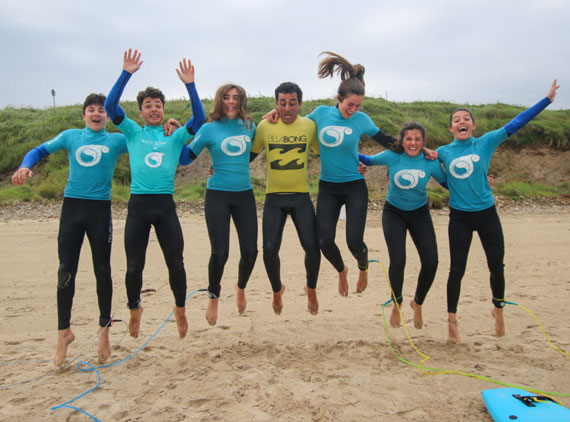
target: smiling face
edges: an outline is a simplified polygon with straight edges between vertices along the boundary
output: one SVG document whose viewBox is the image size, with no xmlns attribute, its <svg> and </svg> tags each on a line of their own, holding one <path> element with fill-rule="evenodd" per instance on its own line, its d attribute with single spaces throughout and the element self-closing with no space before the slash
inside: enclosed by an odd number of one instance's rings
<svg viewBox="0 0 570 422">
<path fill-rule="evenodd" d="M 107 114 L 102 104 L 91 104 L 85 108 L 85 110 L 82 115 L 82 119 L 86 122 L 86 126 L 92 130 L 98 132 L 104 129 L 106 125 L 108 119 Z"/>
<path fill-rule="evenodd" d="M 453 135 L 455 139 L 460 140 L 466 140 L 471 137 L 473 132 L 476 127 L 475 123 L 471 114 L 468 110 L 458 110 L 451 115 L 450 122 L 449 130 Z"/>
<path fill-rule="evenodd" d="M 339 111 L 344 118 L 348 119 L 352 117 L 360 108 L 363 101 L 364 95 L 359 95 L 351 94 L 346 96 L 343 100 L 339 102 L 338 107 Z"/>
<path fill-rule="evenodd" d="M 143 99 L 139 112 L 140 117 L 142 118 L 146 125 L 151 126 L 161 126 L 164 118 L 164 112 L 163 103 L 160 98 L 147 97 Z"/>
<path fill-rule="evenodd" d="M 423 147 L 424 141 L 422 134 L 420 130 L 415 129 L 413 130 L 408 130 L 405 134 L 402 140 L 402 146 L 406 154 L 412 157 L 418 156 L 421 152 Z"/>
<path fill-rule="evenodd" d="M 238 115 L 240 107 L 239 93 L 236 88 L 232 88 L 223 95 L 223 112 L 226 118 L 231 119 L 235 119 Z"/>
<path fill-rule="evenodd" d="M 284 124 L 289 124 L 293 123 L 296 119 L 298 114 L 299 109 L 301 105 L 298 100 L 296 91 L 293 93 L 279 93 L 276 102 L 276 107 L 279 112 L 279 116 Z"/>
</svg>

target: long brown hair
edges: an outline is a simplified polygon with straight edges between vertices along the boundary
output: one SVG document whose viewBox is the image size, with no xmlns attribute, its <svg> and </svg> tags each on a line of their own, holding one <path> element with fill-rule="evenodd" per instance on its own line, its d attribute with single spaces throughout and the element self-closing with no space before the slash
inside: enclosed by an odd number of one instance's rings
<svg viewBox="0 0 570 422">
<path fill-rule="evenodd" d="M 333 52 L 325 51 L 319 55 L 328 55 L 319 63 L 318 74 L 319 78 L 333 77 L 335 73 L 340 75 L 342 81 L 338 88 L 337 97 L 338 101 L 342 101 L 349 95 L 364 95 L 365 91 L 365 86 L 364 77 L 365 69 L 363 65 L 359 64 L 353 64 L 341 56 Z"/>
<path fill-rule="evenodd" d="M 218 121 L 226 117 L 224 110 L 224 105 L 223 98 L 230 90 L 235 89 L 238 91 L 239 101 L 240 102 L 237 117 L 243 121 L 244 125 L 247 129 L 251 129 L 252 125 L 252 121 L 247 112 L 247 98 L 246 91 L 242 87 L 235 84 L 226 84 L 221 86 L 220 86 L 216 92 L 212 107 L 209 113 L 208 120 L 209 122 Z"/>
</svg>

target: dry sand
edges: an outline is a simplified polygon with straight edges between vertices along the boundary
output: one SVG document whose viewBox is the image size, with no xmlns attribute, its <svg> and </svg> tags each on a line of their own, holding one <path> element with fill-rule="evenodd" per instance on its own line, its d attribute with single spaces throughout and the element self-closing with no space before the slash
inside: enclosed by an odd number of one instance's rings
<svg viewBox="0 0 570 422">
<path fill-rule="evenodd" d="M 181 341 L 172 320 L 142 351 L 127 362 L 101 370 L 101 387 L 71 404 L 104 421 L 380 421 L 391 420 L 438 421 L 490 421 L 479 392 L 499 385 L 459 375 L 423 375 L 415 368 L 400 362 L 387 344 L 381 310 L 390 293 L 381 265 L 371 263 L 369 287 L 363 294 L 355 293 L 357 267 L 347 251 L 342 220 L 337 237 L 349 269 L 350 293 L 346 299 L 337 293 L 337 277 L 331 265 L 323 258 L 318 288 L 320 313 L 313 317 L 305 309 L 303 253 L 293 226 L 287 222 L 281 254 L 283 280 L 287 287 L 282 315 L 272 313 L 270 285 L 264 270 L 261 250 L 247 290 L 248 305 L 244 317 L 237 314 L 234 289 L 238 256 L 235 232 L 225 273 L 217 327 L 210 327 L 204 318 L 207 296 L 200 291 L 186 302 L 190 328 L 187 338 Z M 76 366 L 51 374 L 57 327 L 55 299 L 58 219 L 14 220 L 0 223 L 0 314 L 2 319 L 0 351 L 0 421 L 88 421 L 90 417 L 71 409 L 49 410 L 96 386 L 97 374 L 77 371 Z M 479 239 L 474 240 L 464 281 L 458 315 L 462 344 L 448 344 L 445 287 L 449 261 L 447 249 L 447 216 L 441 212 L 433 216 L 440 249 L 440 267 L 424 308 L 425 328 L 414 330 L 408 303 L 414 292 L 419 264 L 414 246 L 408 242 L 408 260 L 404 289 L 404 320 L 417 349 L 430 356 L 428 367 L 463 371 L 545 391 L 570 394 L 570 357 L 556 352 L 547 343 L 534 319 L 523 309 L 509 305 L 505 310 L 507 337 L 495 339 L 487 268 Z M 570 353 L 570 206 L 550 211 L 501 213 L 506 242 L 507 299 L 522 304 L 536 313 L 555 345 Z M 172 310 L 173 302 L 160 249 L 154 235 L 149 246 L 144 288 L 156 290 L 143 295 L 144 311 L 140 338 L 125 337 L 126 325 L 117 321 L 111 330 L 111 343 L 117 346 L 109 362 L 121 360 L 136 352 L 156 331 Z M 68 355 L 96 364 L 96 344 L 91 344 L 99 320 L 88 243 L 83 247 L 71 324 L 76 336 Z M 190 291 L 206 287 L 209 244 L 203 216 L 187 215 L 181 218 L 186 241 L 185 256 Z M 124 280 L 123 218 L 116 218 L 112 260 L 115 291 L 115 319 L 128 319 Z M 370 216 L 365 234 L 371 257 L 388 264 L 379 215 Z M 417 364 L 423 359 L 414 352 L 402 328 L 387 330 L 397 354 Z M 5 387 L 48 374 L 40 379 L 10 388 Z M 561 402 L 570 408 L 570 397 L 560 397 Z"/>
</svg>

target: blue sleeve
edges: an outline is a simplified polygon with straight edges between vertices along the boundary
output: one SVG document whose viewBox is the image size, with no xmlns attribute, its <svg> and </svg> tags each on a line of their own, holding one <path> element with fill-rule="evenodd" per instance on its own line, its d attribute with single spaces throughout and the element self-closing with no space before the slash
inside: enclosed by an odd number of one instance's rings
<svg viewBox="0 0 570 422">
<path fill-rule="evenodd" d="M 128 71 L 123 70 L 117 81 L 109 93 L 105 101 L 105 109 L 112 122 L 116 125 L 120 124 L 126 115 L 123 110 L 119 105 L 119 101 L 125 87 L 127 83 L 132 75 Z"/>
<path fill-rule="evenodd" d="M 179 158 L 179 164 L 184 166 L 188 165 L 193 162 L 195 158 L 198 158 L 186 144 L 184 144 Z"/>
<path fill-rule="evenodd" d="M 366 166 L 370 166 L 371 164 L 370 157 L 366 155 L 362 154 L 358 154 L 359 161 L 366 165 Z"/>
<path fill-rule="evenodd" d="M 186 124 L 186 127 L 189 133 L 192 135 L 196 134 L 204 122 L 205 120 L 205 114 L 199 97 L 194 82 L 185 85 L 190 97 L 191 106 L 192 110 L 192 116 Z"/>
<path fill-rule="evenodd" d="M 533 106 L 524 111 L 517 116 L 506 125 L 504 127 L 507 132 L 508 137 L 512 135 L 521 128 L 533 119 L 543 110 L 551 103 L 550 98 L 546 97 Z"/>
<path fill-rule="evenodd" d="M 24 167 L 30 169 L 39 161 L 43 158 L 50 154 L 49 153 L 43 144 L 39 146 L 34 148 L 27 153 L 24 158 L 19 168 L 23 168 Z"/>
</svg>

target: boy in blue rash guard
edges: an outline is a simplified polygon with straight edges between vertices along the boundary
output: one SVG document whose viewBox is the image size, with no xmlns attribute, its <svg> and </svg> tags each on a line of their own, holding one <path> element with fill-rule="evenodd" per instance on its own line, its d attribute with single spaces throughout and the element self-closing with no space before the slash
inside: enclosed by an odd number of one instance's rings
<svg viewBox="0 0 570 422">
<path fill-rule="evenodd" d="M 256 127 L 247 114 L 247 97 L 244 89 L 234 84 L 227 84 L 218 88 L 208 120 L 197 133 L 188 150 L 189 160 L 193 160 L 207 147 L 212 158 L 213 174 L 208 180 L 205 202 L 205 217 L 211 244 L 211 254 L 208 267 L 209 281 L 208 293 L 210 298 L 206 312 L 206 319 L 210 325 L 215 325 L 217 321 L 219 299 L 221 287 L 220 283 L 229 252 L 229 232 L 230 220 L 233 219 L 239 239 L 240 251 L 240 258 L 236 291 L 238 313 L 243 314 L 246 307 L 245 289 L 257 258 L 257 221 L 256 206 L 252 188 L 249 167 L 251 144 L 255 134 Z M 182 155 L 181 162 L 185 161 Z"/>
<path fill-rule="evenodd" d="M 390 178 L 389 189 L 382 216 L 382 225 L 390 259 L 389 278 L 394 296 L 394 300 L 401 304 L 403 300 L 402 293 L 406 260 L 406 233 L 409 231 L 419 254 L 421 266 L 415 295 L 410 304 L 414 312 L 414 326 L 419 329 L 423 327 L 422 305 L 435 277 L 438 263 L 438 258 L 436 238 L 427 200 L 426 186 L 431 176 L 441 184 L 445 183 L 446 178 L 439 161 L 426 160 L 422 149 L 425 144 L 425 129 L 420 123 L 412 122 L 404 125 L 400 132 L 400 139 L 397 147 L 401 148 L 402 152 L 384 151 L 373 156 L 359 155 L 360 161 L 367 165 L 382 165 L 387 166 Z M 392 327 L 398 327 L 401 321 L 399 309 L 394 305 L 390 320 Z"/>
<path fill-rule="evenodd" d="M 489 132 L 478 138 L 471 136 L 476 126 L 471 112 L 466 109 L 458 109 L 452 112 L 450 119 L 449 130 L 454 136 L 453 142 L 437 149 L 439 160 L 443 163 L 447 176 L 447 182 L 450 192 L 450 203 L 449 242 L 451 259 L 447 290 L 448 324 L 450 340 L 460 341 L 456 315 L 460 292 L 461 281 L 465 271 L 470 246 L 474 230 L 478 233 L 485 252 L 490 273 L 490 281 L 494 306 L 492 314 L 495 319 L 495 335 L 501 338 L 505 333 L 503 310 L 505 303 L 504 252 L 504 241 L 501 223 L 494 204 L 494 199 L 487 178 L 488 169 L 493 154 L 497 146 L 535 117 L 554 100 L 558 87 L 555 79 L 546 97 L 538 103 L 520 114 L 502 128 Z"/>
<path fill-rule="evenodd" d="M 177 130 L 167 138 L 161 125 L 164 118 L 164 96 L 161 91 L 150 87 L 138 94 L 139 113 L 145 124 L 144 129 L 128 118 L 118 104 L 123 90 L 131 76 L 141 67 L 140 52 L 129 50 L 124 53 L 123 71 L 110 93 L 105 103 L 105 107 L 113 122 L 125 135 L 130 158 L 131 176 L 131 192 L 125 229 L 125 249 L 127 257 L 126 286 L 130 314 L 129 331 L 131 336 L 138 337 L 142 312 L 140 296 L 143 281 L 142 276 L 151 225 L 154 228 L 168 268 L 170 285 L 175 299 L 174 311 L 180 338 L 184 338 L 187 332 L 188 324 L 185 315 L 186 277 L 183 259 L 184 241 L 173 198 L 175 172 L 182 148 L 189 139 L 198 131 L 204 120 L 204 113 L 194 84 L 194 66 L 185 59 L 179 63 L 177 73 L 189 92 L 193 115 L 184 127 Z"/>
<path fill-rule="evenodd" d="M 41 159 L 60 150 L 67 150 L 69 165 L 69 177 L 65 188 L 58 235 L 58 251 L 59 261 L 57 299 L 58 315 L 58 337 L 56 351 L 52 362 L 59 367 L 65 360 L 68 345 L 76 338 L 70 327 L 71 311 L 75 288 L 75 282 L 81 247 L 85 234 L 89 240 L 97 288 L 98 303 L 100 311 L 99 327 L 98 361 L 103 364 L 111 354 L 109 339 L 109 331 L 113 286 L 112 282 L 110 262 L 112 235 L 111 200 L 111 184 L 115 166 L 120 155 L 127 152 L 124 135 L 107 133 L 104 129 L 108 119 L 104 107 L 105 96 L 99 94 L 90 94 L 84 102 L 82 117 L 86 124 L 85 129 L 70 129 L 60 133 L 54 138 L 33 149 L 26 154 L 20 167 L 12 177 L 13 184 L 22 185 L 33 175 L 31 168 Z"/>
</svg>

